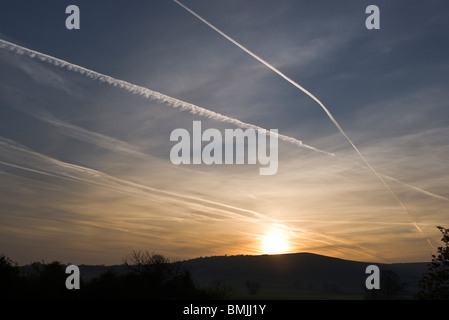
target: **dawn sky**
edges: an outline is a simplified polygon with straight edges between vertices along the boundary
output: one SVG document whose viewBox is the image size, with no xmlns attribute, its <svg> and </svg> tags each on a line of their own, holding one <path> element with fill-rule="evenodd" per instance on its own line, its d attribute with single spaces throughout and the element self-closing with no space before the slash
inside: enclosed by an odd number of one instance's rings
<svg viewBox="0 0 449 320">
<path fill-rule="evenodd" d="M 179 127 L 191 132 L 193 121 L 201 121 L 202 129 L 236 129 L 234 124 L 176 108 L 165 102 L 144 97 L 80 73 L 4 47 L 0 49 L 0 250 L 21 264 L 39 260 L 91 264 L 116 264 L 133 250 L 148 250 L 181 259 L 218 255 L 308 252 L 361 261 L 397 262 L 428 261 L 441 241 L 436 225 L 449 226 L 449 26 L 447 1 L 310 1 L 274 1 L 238 0 L 224 1 L 186 0 L 181 2 L 316 96 L 327 108 L 387 185 L 388 189 L 368 167 L 316 102 L 172 1 L 5 1 L 0 2 L 0 39 L 134 85 L 138 85 L 231 118 L 266 129 L 278 129 L 279 133 L 326 152 L 318 152 L 279 139 L 278 171 L 273 175 L 259 175 L 260 164 L 226 165 L 173 165 L 169 152 L 176 143 L 170 140 L 170 133 Z M 65 8 L 72 3 L 80 8 L 80 30 L 67 30 Z M 365 8 L 372 3 L 380 8 L 380 30 L 367 30 Z"/>
</svg>

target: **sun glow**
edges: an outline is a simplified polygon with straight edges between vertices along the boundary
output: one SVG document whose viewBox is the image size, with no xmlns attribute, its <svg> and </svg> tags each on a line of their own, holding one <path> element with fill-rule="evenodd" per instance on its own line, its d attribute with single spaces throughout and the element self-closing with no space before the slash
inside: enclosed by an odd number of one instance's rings
<svg viewBox="0 0 449 320">
<path fill-rule="evenodd" d="M 272 232 L 268 234 L 263 238 L 262 247 L 262 249 L 263 253 L 268 254 L 278 254 L 287 252 L 289 248 L 287 238 L 283 233 L 276 232 Z"/>
</svg>

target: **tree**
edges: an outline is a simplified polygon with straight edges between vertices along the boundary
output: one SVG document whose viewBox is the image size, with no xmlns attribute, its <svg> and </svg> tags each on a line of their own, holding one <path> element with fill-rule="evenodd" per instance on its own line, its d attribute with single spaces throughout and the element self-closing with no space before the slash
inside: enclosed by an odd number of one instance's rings
<svg viewBox="0 0 449 320">
<path fill-rule="evenodd" d="M 437 249 L 437 255 L 432 255 L 432 261 L 428 266 L 427 273 L 423 275 L 422 279 L 419 281 L 418 286 L 420 290 L 415 297 L 419 299 L 440 300 L 444 299 L 445 300 L 449 299 L 449 229 L 439 226 L 437 226 L 443 236 L 441 241 L 445 244 Z"/>
<path fill-rule="evenodd" d="M 365 299 L 370 300 L 389 300 L 393 299 L 401 294 L 404 290 L 406 286 L 406 283 L 402 281 L 398 274 L 393 271 L 389 269 L 381 270 L 380 275 L 381 275 L 380 280 L 380 289 L 365 290 Z"/>
<path fill-rule="evenodd" d="M 98 299 L 96 298 L 105 299 L 117 299 L 127 292 L 124 292 L 122 282 L 121 283 L 122 278 L 111 269 L 108 269 L 100 275 L 94 278 L 83 287 L 83 293 L 85 298 L 90 299 Z"/>
<path fill-rule="evenodd" d="M 134 251 L 123 260 L 125 264 L 132 273 L 126 275 L 127 282 L 133 285 L 133 294 L 137 294 L 141 296 L 153 298 L 185 298 L 197 294 L 195 286 L 190 273 L 180 261 L 172 261 L 160 254 L 140 251 Z"/>
<path fill-rule="evenodd" d="M 19 274 L 19 268 L 16 262 L 12 261 L 10 258 L 3 254 L 0 254 L 0 299 L 6 298 L 10 298 L 15 295 L 17 290 L 20 283 Z"/>
<path fill-rule="evenodd" d="M 164 271 L 168 272 L 170 268 L 171 261 L 167 258 L 160 254 L 139 251 L 134 251 L 124 259 L 124 263 L 131 271 L 142 275 L 150 273 L 161 273 Z"/>
<path fill-rule="evenodd" d="M 65 283 L 68 276 L 65 272 L 66 266 L 56 260 L 50 263 L 33 262 L 31 266 L 33 270 L 23 276 L 23 280 L 26 286 L 22 293 L 23 298 L 52 299 L 68 299 L 78 297 L 81 293 L 77 290 L 68 290 Z"/>
</svg>

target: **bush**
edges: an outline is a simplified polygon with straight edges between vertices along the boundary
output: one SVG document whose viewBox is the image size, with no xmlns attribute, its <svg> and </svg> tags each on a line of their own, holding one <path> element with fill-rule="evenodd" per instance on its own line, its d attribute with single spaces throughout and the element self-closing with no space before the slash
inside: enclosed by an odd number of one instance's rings
<svg viewBox="0 0 449 320">
<path fill-rule="evenodd" d="M 437 255 L 432 255 L 432 261 L 428 266 L 427 273 L 423 275 L 422 279 L 419 281 L 418 286 L 420 289 L 416 296 L 417 299 L 445 300 L 449 299 L 449 229 L 440 226 L 436 227 L 440 230 L 443 236 L 441 240 L 443 242 L 444 246 L 437 248 Z"/>
</svg>

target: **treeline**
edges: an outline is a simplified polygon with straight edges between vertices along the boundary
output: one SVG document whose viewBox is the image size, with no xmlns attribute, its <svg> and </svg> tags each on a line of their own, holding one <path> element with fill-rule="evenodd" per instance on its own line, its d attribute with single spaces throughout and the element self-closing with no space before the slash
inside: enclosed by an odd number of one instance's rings
<svg viewBox="0 0 449 320">
<path fill-rule="evenodd" d="M 66 281 L 70 275 L 66 273 L 66 266 L 58 262 L 46 263 L 33 263 L 27 272 L 21 272 L 21 268 L 11 259 L 4 255 L 0 255 L 0 299 L 159 299 L 163 300 L 178 299 L 221 299 L 228 298 L 231 293 L 231 288 L 219 280 L 207 287 L 199 287 L 195 284 L 189 271 L 184 263 L 177 261 L 172 261 L 159 254 L 139 251 L 135 251 L 123 259 L 126 272 L 118 273 L 110 269 L 102 274 L 88 281 L 80 277 L 80 289 L 67 290 Z M 426 272 L 418 283 L 418 291 L 413 298 L 418 299 L 438 300 L 442 299 L 449 300 L 449 228 L 438 226 L 442 236 L 443 246 L 438 247 Z M 381 272 L 380 289 L 370 290 L 365 293 L 365 299 L 395 299 L 402 293 L 405 283 L 393 271 L 385 270 Z M 257 295 L 261 287 L 257 281 L 246 281 L 245 285 L 250 295 Z M 325 284 L 324 287 L 327 292 L 340 293 L 338 287 Z M 292 285 L 300 286 L 299 282 Z"/>
<path fill-rule="evenodd" d="M 123 260 L 127 271 L 119 274 L 110 269 L 86 282 L 81 275 L 80 289 L 67 290 L 66 279 L 71 275 L 66 273 L 66 266 L 57 261 L 49 263 L 33 263 L 26 272 L 21 272 L 20 267 L 6 255 L 0 255 L 0 298 L 5 299 L 164 299 L 224 299 L 229 292 L 217 284 L 200 288 L 196 286 L 189 271 L 178 261 L 170 261 L 162 255 L 137 251 L 128 256 Z"/>
</svg>

